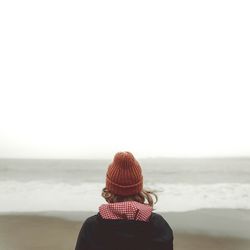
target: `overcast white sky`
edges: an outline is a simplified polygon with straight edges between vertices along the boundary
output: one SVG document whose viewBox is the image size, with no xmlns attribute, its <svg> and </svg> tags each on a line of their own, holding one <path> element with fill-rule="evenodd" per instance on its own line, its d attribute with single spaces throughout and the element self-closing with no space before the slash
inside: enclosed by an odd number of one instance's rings
<svg viewBox="0 0 250 250">
<path fill-rule="evenodd" d="M 169 156 L 174 157 L 232 156 L 250 156 L 250 120 L 249 116 L 250 100 L 250 1 L 144 1 L 61 1 L 17 1 L 7 0 L 0 3 L 0 157 L 29 157 L 68 158 L 111 157 L 116 151 L 129 150 L 139 157 Z"/>
</svg>

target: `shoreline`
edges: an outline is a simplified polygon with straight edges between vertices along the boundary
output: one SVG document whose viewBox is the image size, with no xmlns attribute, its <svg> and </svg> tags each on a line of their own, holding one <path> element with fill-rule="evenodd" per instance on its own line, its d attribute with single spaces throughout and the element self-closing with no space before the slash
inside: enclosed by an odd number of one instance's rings
<svg viewBox="0 0 250 250">
<path fill-rule="evenodd" d="M 210 249 L 227 250 L 250 250 L 250 210 L 228 209 L 202 209 L 188 212 L 173 212 L 159 213 L 165 218 L 172 228 L 174 232 L 174 249 L 179 250 L 206 250 Z M 33 250 L 37 249 L 56 250 L 69 250 L 74 248 L 79 231 L 85 219 L 90 216 L 96 214 L 96 212 L 86 212 L 80 211 L 76 212 L 64 211 L 49 211 L 45 212 L 18 212 L 0 213 L 0 250 Z"/>
<path fill-rule="evenodd" d="M 160 214 L 164 217 L 174 230 L 185 233 L 197 233 L 206 235 L 217 236 L 224 236 L 235 237 L 245 239 L 250 239 L 250 217 L 250 210 L 246 209 L 219 209 L 201 209 L 183 212 L 161 212 L 153 211 Z M 0 212 L 0 218 L 3 216 L 26 216 L 54 218 L 57 218 L 69 221 L 79 222 L 83 223 L 86 218 L 93 215 L 97 213 L 97 211 L 40 211 L 36 212 Z"/>
</svg>

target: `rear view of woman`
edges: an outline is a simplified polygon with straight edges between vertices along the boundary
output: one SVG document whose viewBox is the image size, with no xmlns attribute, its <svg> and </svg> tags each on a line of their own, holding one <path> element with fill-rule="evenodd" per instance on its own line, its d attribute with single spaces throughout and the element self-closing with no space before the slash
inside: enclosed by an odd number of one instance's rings
<svg viewBox="0 0 250 250">
<path fill-rule="evenodd" d="M 86 219 L 79 233 L 76 245 L 75 250 L 164 250 L 173 250 L 173 232 L 170 226 L 162 216 L 153 212 L 153 195 L 157 198 L 154 194 L 143 189 L 143 179 L 141 167 L 139 163 L 130 152 L 118 152 L 114 157 L 113 162 L 109 165 L 106 176 L 106 186 L 103 190 L 102 195 L 108 203 L 100 206 L 97 214 Z"/>
</svg>

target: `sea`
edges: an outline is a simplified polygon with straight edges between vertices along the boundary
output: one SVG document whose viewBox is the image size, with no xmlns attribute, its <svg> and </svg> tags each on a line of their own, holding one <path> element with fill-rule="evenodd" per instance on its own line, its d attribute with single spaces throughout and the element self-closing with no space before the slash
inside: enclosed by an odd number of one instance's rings
<svg viewBox="0 0 250 250">
<path fill-rule="evenodd" d="M 0 212 L 25 212 L 48 211 L 98 211 L 98 207 L 106 201 L 101 196 L 102 189 L 105 187 L 105 175 L 111 160 L 81 159 L 0 159 Z M 208 208 L 250 209 L 250 158 L 160 158 L 149 158 L 145 159 L 139 159 L 143 174 L 144 182 L 144 188 L 155 192 L 158 196 L 158 201 L 155 205 L 155 210 L 161 212 L 180 212 Z"/>
</svg>

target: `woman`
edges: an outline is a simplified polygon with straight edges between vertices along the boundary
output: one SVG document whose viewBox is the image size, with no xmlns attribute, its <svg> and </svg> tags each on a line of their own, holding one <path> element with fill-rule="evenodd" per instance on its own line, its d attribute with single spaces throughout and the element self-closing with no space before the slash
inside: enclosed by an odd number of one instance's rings
<svg viewBox="0 0 250 250">
<path fill-rule="evenodd" d="M 76 245 L 75 250 L 140 250 L 173 250 L 173 232 L 171 228 L 161 215 L 153 212 L 153 201 L 152 194 L 157 200 L 157 196 L 153 193 L 143 189 L 143 179 L 141 167 L 139 163 L 130 152 L 118 152 L 115 156 L 112 163 L 109 165 L 106 176 L 106 186 L 103 190 L 102 195 L 108 203 L 100 206 L 97 214 L 86 219 L 79 233 Z"/>
</svg>

